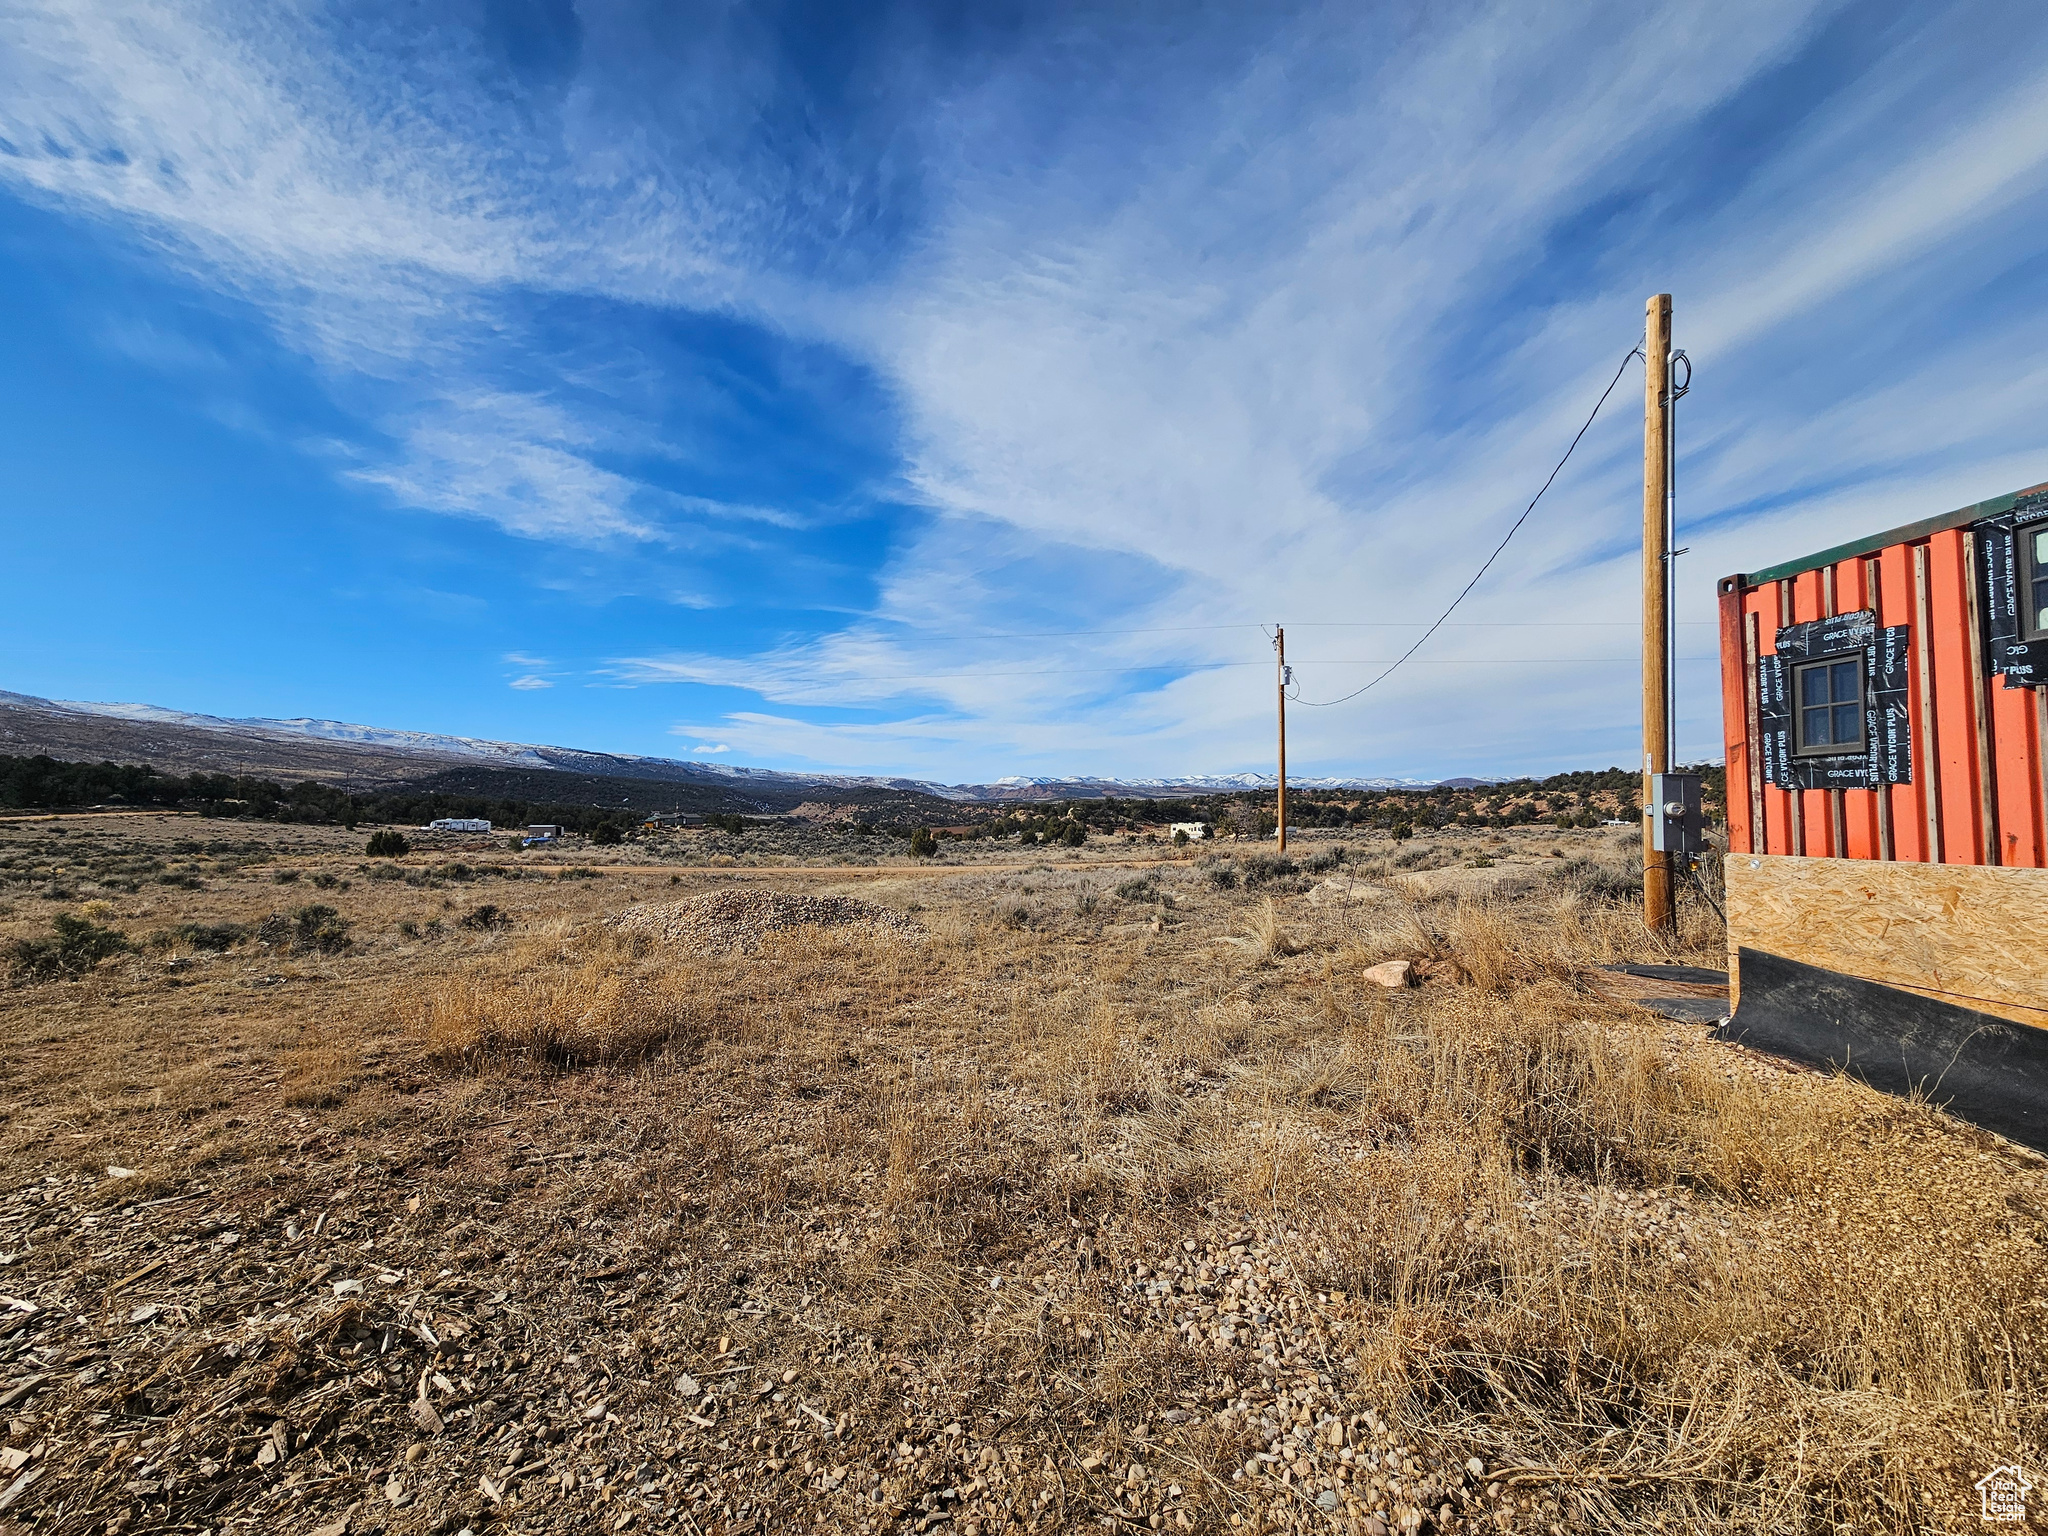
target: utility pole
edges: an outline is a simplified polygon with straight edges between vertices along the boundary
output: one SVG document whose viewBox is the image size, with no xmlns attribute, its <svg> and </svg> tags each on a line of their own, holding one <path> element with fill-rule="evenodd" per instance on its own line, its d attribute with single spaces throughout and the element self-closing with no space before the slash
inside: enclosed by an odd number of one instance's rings
<svg viewBox="0 0 2048 1536">
<path fill-rule="evenodd" d="M 1287 670 L 1284 657 L 1284 628 L 1276 626 L 1274 643 L 1276 650 L 1276 691 L 1278 711 L 1278 792 L 1277 802 L 1278 824 L 1278 851 L 1284 855 L 1287 845 L 1286 763 L 1286 718 L 1285 711 Z"/>
<path fill-rule="evenodd" d="M 1672 300 L 1669 294 L 1656 294 L 1647 301 L 1645 337 L 1645 412 L 1642 586 L 1643 607 L 1642 662 L 1643 779 L 1641 796 L 1644 918 L 1650 930 L 1668 930 L 1676 924 L 1670 857 L 1654 848 L 1650 821 L 1657 813 L 1657 788 L 1653 776 L 1670 771 L 1669 658 L 1669 580 L 1668 495 L 1670 475 L 1669 406 Z"/>
</svg>

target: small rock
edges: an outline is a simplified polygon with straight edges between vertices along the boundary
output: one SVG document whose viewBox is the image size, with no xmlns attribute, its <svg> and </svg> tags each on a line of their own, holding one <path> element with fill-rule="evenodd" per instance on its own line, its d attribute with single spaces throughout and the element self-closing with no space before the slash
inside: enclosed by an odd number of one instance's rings
<svg viewBox="0 0 2048 1536">
<path fill-rule="evenodd" d="M 1339 1502 L 1339 1497 L 1335 1490 L 1327 1489 L 1319 1493 L 1316 1499 L 1317 1506 L 1325 1511 L 1337 1509 Z"/>
<path fill-rule="evenodd" d="M 107 1169 L 107 1174 L 110 1178 L 119 1179 L 127 1179 L 135 1176 L 138 1170 L 110 1165 Z"/>
<path fill-rule="evenodd" d="M 1408 960 L 1393 960 L 1367 968 L 1363 973 L 1364 979 L 1389 990 L 1398 990 L 1409 986 L 1412 967 Z"/>
<path fill-rule="evenodd" d="M 1480 1458 L 1474 1457 L 1465 1462 L 1465 1470 L 1475 1479 L 1483 1476 L 1485 1469 L 1485 1464 Z"/>
<path fill-rule="evenodd" d="M 695 1377 L 685 1373 L 676 1380 L 676 1391 L 684 1398 L 697 1398 L 701 1393 L 701 1385 Z"/>
<path fill-rule="evenodd" d="M 354 1278 L 333 1282 L 332 1287 L 334 1293 L 337 1298 L 361 1293 L 364 1289 L 364 1284 L 362 1280 Z"/>
</svg>

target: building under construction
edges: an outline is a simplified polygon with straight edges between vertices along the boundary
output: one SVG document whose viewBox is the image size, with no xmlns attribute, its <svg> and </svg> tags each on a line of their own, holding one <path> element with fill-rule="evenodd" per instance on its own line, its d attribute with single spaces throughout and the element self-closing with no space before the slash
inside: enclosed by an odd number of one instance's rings
<svg viewBox="0 0 2048 1536">
<path fill-rule="evenodd" d="M 2048 485 L 2041 485 L 1718 583 L 1728 796 L 1727 911 L 1735 1012 L 1729 1033 L 1772 1050 L 1843 1068 L 1894 1092 L 1920 1092 L 1989 1128 L 2048 1151 L 2048 779 Z"/>
</svg>

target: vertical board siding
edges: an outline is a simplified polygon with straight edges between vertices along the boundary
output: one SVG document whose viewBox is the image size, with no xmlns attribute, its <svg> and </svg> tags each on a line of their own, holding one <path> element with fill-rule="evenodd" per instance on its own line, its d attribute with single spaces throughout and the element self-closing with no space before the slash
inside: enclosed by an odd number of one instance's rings
<svg viewBox="0 0 2048 1536">
<path fill-rule="evenodd" d="M 1763 813 L 1756 852 L 1789 852 L 1793 844 L 1791 821 L 1791 795 L 1777 786 L 1766 783 L 1762 791 Z M 1744 612 L 1755 621 L 1757 632 L 1757 650 L 1759 658 L 1775 654 L 1775 636 L 1779 626 L 1780 584 L 1774 583 L 1744 593 Z"/>
<path fill-rule="evenodd" d="M 1929 549 L 1923 542 L 1912 549 L 1913 573 L 1915 691 L 1922 702 L 1916 721 L 1922 728 L 1920 741 L 1916 745 L 1916 771 L 1923 786 L 1922 797 L 1925 808 L 1928 862 L 1945 863 L 1940 790 L 1938 712 L 1934 694 L 1932 657 L 1933 635 Z"/>
<path fill-rule="evenodd" d="M 1730 851 L 1924 863 L 2048 869 L 2048 690 L 2007 688 L 1983 666 L 1969 531 L 1947 529 L 1752 588 L 1733 578 L 1719 588 Z M 1773 654 L 1780 625 L 1870 608 L 1881 626 L 1909 625 L 1914 659 L 1909 671 L 1913 783 L 1865 790 L 1791 792 L 1764 782 L 1752 693 L 1756 659 Z"/>
<path fill-rule="evenodd" d="M 2035 734 L 2033 690 L 2004 688 L 2002 678 L 1992 680 L 1988 692 L 1995 764 L 1996 824 L 2000 839 L 1999 862 L 2009 867 L 2043 868 L 2040 797 L 2036 790 L 2039 757 Z"/>
<path fill-rule="evenodd" d="M 1846 856 L 1855 859 L 1872 860 L 1880 857 L 1877 810 L 1878 792 L 1870 789 L 1850 789 L 1836 792 L 1844 834 L 1843 848 Z M 1834 613 L 1857 612 L 1871 607 L 1866 578 L 1865 561 L 1854 557 L 1834 567 Z"/>
<path fill-rule="evenodd" d="M 1738 583 L 1724 581 L 1719 588 L 1721 676 L 1740 680 L 1741 687 L 1722 687 L 1725 782 L 1725 807 L 1731 851 L 1752 852 L 1752 734 L 1749 722 L 1750 669 L 1747 662 L 1742 593 Z"/>
<path fill-rule="evenodd" d="M 1979 802 L 1973 669 L 1962 638 L 1970 632 L 1966 588 L 1969 577 L 1961 531 L 1947 529 L 1928 540 L 1930 619 L 1929 647 L 1933 670 L 1943 862 L 1972 866 L 1983 862 L 1981 806 Z"/>
<path fill-rule="evenodd" d="M 1924 702 L 1918 696 L 1917 670 L 1909 665 L 1909 714 L 1914 726 L 1915 766 L 1910 784 L 1887 786 L 1878 792 L 1888 797 L 1895 859 L 1908 862 L 1930 862 L 1926 833 L 1925 777 L 1917 768 L 1918 724 L 1924 713 Z M 1876 560 L 1879 571 L 1876 587 L 1878 621 L 1881 626 L 1913 625 L 1913 564 L 1909 547 L 1897 544 L 1880 552 Z"/>
</svg>

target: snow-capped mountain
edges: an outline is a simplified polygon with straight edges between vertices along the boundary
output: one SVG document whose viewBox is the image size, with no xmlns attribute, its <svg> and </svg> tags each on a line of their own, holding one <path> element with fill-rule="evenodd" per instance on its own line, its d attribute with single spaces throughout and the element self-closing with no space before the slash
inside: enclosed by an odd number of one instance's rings
<svg viewBox="0 0 2048 1536">
<path fill-rule="evenodd" d="M 0 691 L 0 709 L 16 720 L 69 721 L 110 720 L 145 729 L 104 744 L 106 752 L 150 755 L 148 731 L 178 733 L 183 740 L 215 741 L 220 762 L 248 772 L 287 772 L 295 778 L 331 773 L 330 759 L 269 762 L 258 744 L 333 744 L 349 769 L 375 761 L 379 778 L 412 760 L 423 774 L 460 765 L 789 790 L 902 791 L 966 803 L 1106 797 L 1147 798 L 1270 790 L 1276 786 L 1275 775 L 1256 773 L 1115 779 L 1092 776 L 1006 776 L 984 784 L 945 784 L 903 777 L 794 772 L 421 732 L 306 717 L 283 719 L 218 717 L 135 702 L 55 701 Z M 1428 788 L 1436 781 L 1392 778 L 1310 776 L 1289 778 L 1296 789 Z M 0 750 L 33 743 L 34 733 L 15 729 L 0 735 Z"/>
</svg>

